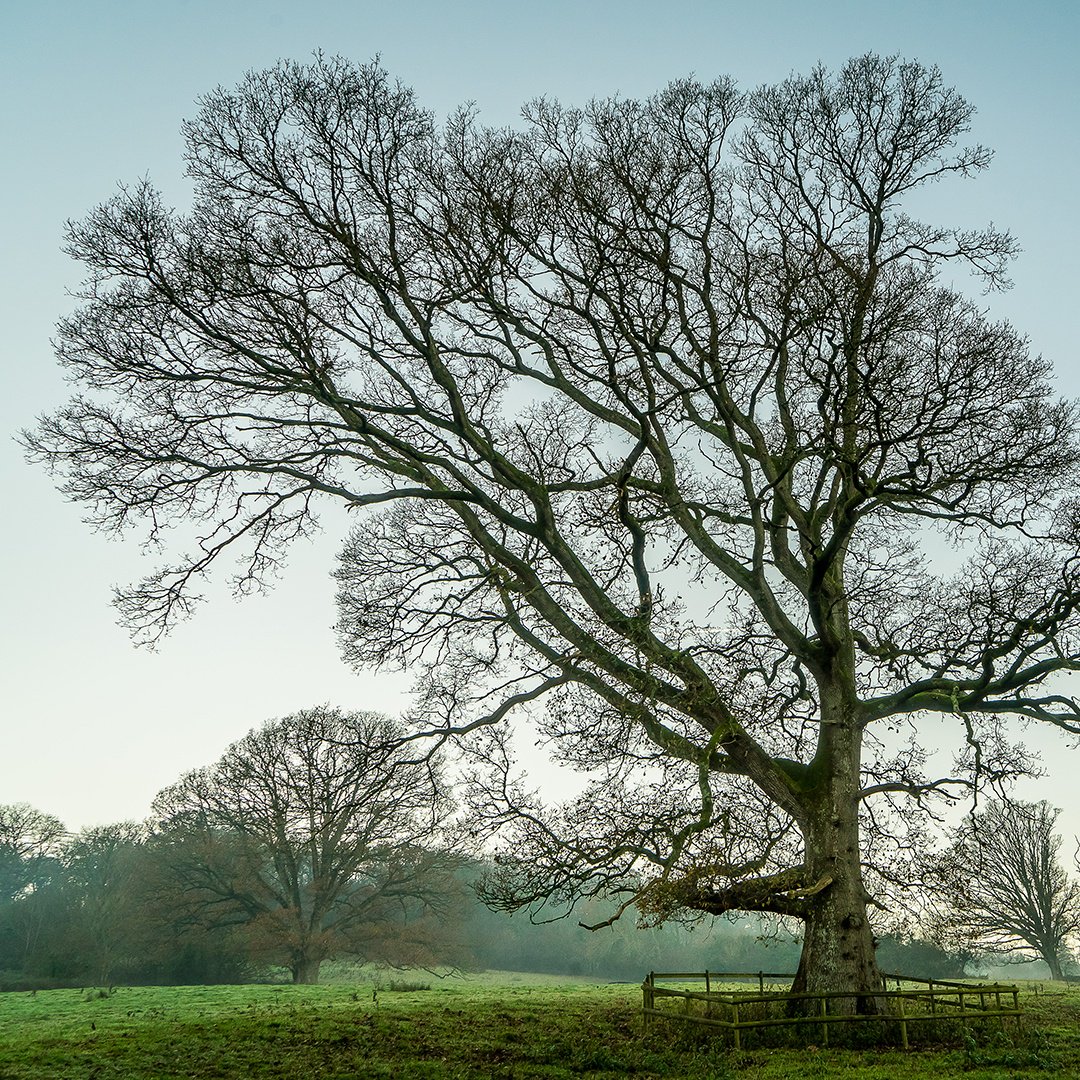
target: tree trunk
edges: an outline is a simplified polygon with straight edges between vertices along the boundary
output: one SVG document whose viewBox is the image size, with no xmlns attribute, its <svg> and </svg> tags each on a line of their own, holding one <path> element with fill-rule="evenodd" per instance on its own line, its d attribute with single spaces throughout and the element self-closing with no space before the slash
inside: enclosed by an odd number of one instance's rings
<svg viewBox="0 0 1080 1080">
<path fill-rule="evenodd" d="M 811 899 L 804 925 L 804 937 L 799 966 L 793 985 L 794 992 L 822 992 L 827 991 L 851 993 L 851 997 L 830 1002 L 828 1011 L 840 1013 L 874 1013 L 880 1010 L 875 994 L 883 988 L 883 980 L 876 960 L 874 939 L 866 912 L 866 897 L 861 877 L 857 846 L 854 856 L 845 852 L 813 857 L 809 861 L 816 869 L 807 879 L 817 883 L 830 876 L 833 881 Z M 821 873 L 819 867 L 823 863 L 827 864 L 826 873 Z"/>
<path fill-rule="evenodd" d="M 816 763 L 821 785 L 808 800 L 808 812 L 803 824 L 807 889 L 807 905 L 802 953 L 793 988 L 795 992 L 843 992 L 853 996 L 829 1003 L 830 1011 L 852 1013 L 877 1013 L 882 1005 L 876 994 L 884 988 L 875 953 L 875 944 L 867 913 L 868 894 L 863 884 L 860 843 L 859 807 L 861 732 L 850 708 L 823 709 L 823 727 Z"/>
<path fill-rule="evenodd" d="M 1044 953 L 1044 958 L 1050 970 L 1051 978 L 1056 981 L 1064 981 L 1065 977 L 1062 969 L 1060 956 L 1049 950 Z"/>
<path fill-rule="evenodd" d="M 294 960 L 291 967 L 293 984 L 299 984 L 312 985 L 318 982 L 321 963 L 321 957 L 313 957 L 302 955 Z"/>
</svg>

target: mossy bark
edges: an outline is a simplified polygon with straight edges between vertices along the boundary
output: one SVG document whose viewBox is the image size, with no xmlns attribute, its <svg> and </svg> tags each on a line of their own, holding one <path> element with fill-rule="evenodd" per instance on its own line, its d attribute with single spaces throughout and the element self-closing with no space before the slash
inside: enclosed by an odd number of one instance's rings
<svg viewBox="0 0 1080 1080">
<path fill-rule="evenodd" d="M 849 992 L 853 996 L 830 1004 L 830 1010 L 849 1012 L 878 1012 L 874 995 L 883 988 L 883 980 L 876 959 L 874 937 L 866 911 L 870 898 L 863 881 L 860 840 L 859 803 L 862 732 L 855 709 L 842 699 L 824 697 L 822 717 L 823 726 L 814 771 L 816 779 L 807 795 L 803 825 L 805 848 L 805 875 L 807 882 L 828 884 L 806 897 L 804 942 L 793 990 L 800 992 Z"/>
<path fill-rule="evenodd" d="M 293 984 L 313 985 L 318 983 L 322 957 L 312 957 L 308 955 L 302 955 L 293 959 L 291 967 Z"/>
<path fill-rule="evenodd" d="M 829 1003 L 831 1012 L 877 1012 L 874 994 L 883 988 L 883 980 L 876 959 L 874 938 L 867 914 L 867 895 L 862 881 L 857 824 L 824 814 L 807 839 L 808 880 L 832 879 L 827 887 L 809 899 L 805 918 L 803 947 L 793 989 L 797 992 L 845 992 L 854 996 Z"/>
</svg>

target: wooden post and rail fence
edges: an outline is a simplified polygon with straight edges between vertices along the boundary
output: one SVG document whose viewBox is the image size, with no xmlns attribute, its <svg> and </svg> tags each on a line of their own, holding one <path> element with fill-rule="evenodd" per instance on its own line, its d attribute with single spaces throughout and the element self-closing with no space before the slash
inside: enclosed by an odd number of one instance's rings
<svg viewBox="0 0 1080 1080">
<path fill-rule="evenodd" d="M 829 1046 L 829 1027 L 838 1024 L 869 1022 L 897 1024 L 902 1048 L 910 1047 L 909 1028 L 917 1024 L 940 1021 L 965 1023 L 986 1018 L 1015 1018 L 1021 1015 L 1016 984 L 978 984 L 886 974 L 884 989 L 871 995 L 879 1003 L 876 1013 L 861 1013 L 838 1005 L 869 996 L 865 993 L 843 992 L 794 993 L 765 987 L 791 986 L 792 973 L 703 972 L 650 973 L 642 985 L 644 1023 L 648 1027 L 654 1018 L 675 1019 L 730 1031 L 736 1050 L 741 1048 L 743 1031 L 808 1024 L 819 1030 L 821 1045 Z M 665 986 L 662 982 L 704 982 L 704 990 Z M 757 981 L 757 992 L 730 989 L 730 983 Z M 664 1007 L 657 1002 L 673 999 L 682 1003 L 682 1008 Z M 762 1016 L 771 1008 L 775 1014 Z M 896 989 L 887 989 L 895 981 Z"/>
</svg>

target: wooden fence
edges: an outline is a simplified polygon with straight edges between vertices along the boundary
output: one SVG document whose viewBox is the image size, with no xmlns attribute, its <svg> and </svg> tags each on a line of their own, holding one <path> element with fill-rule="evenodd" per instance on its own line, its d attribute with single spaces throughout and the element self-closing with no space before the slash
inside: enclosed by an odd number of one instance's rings
<svg viewBox="0 0 1080 1080">
<path fill-rule="evenodd" d="M 788 990 L 766 991 L 766 985 L 790 985 L 793 975 L 787 973 L 704 972 L 700 973 L 650 973 L 642 985 L 644 1024 L 649 1026 L 653 1018 L 676 1019 L 731 1031 L 735 1049 L 740 1049 L 744 1030 L 795 1025 L 811 1025 L 820 1028 L 821 1045 L 828 1046 L 830 1025 L 857 1022 L 896 1023 L 903 1049 L 909 1049 L 909 1025 L 940 1021 L 963 1023 L 978 1019 L 1020 1017 L 1019 988 L 1013 984 L 977 984 L 885 974 L 886 988 L 871 996 L 886 1003 L 875 1015 L 838 1010 L 837 1003 L 868 996 L 865 992 L 792 993 Z M 757 981 L 757 992 L 714 988 L 725 984 Z M 661 982 L 691 982 L 704 982 L 704 991 L 657 985 Z M 658 1007 L 658 999 L 682 1000 L 682 1009 Z M 787 1015 L 792 1002 L 805 1002 L 805 1013 Z M 758 1015 L 780 1005 L 786 1007 L 783 1015 Z M 887 989 L 895 981 L 896 989 Z"/>
</svg>

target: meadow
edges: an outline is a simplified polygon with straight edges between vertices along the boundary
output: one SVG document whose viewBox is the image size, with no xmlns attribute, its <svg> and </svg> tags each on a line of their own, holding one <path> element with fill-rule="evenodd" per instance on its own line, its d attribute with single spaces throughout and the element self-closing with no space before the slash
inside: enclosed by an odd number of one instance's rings
<svg viewBox="0 0 1080 1080">
<path fill-rule="evenodd" d="M 946 1046 L 913 1050 L 763 1049 L 735 1052 L 703 1030 L 660 1023 L 646 1032 L 640 1018 L 641 995 L 638 986 L 508 974 L 443 978 L 389 973 L 359 981 L 312 986 L 277 985 L 89 988 L 0 994 L 0 1078 L 7 1080 L 156 1080 L 167 1078 L 273 1079 L 402 1077 L 406 1080 L 652 1077 L 684 1077 L 699 1080 L 803 1080 L 834 1076 L 858 1080 L 934 1080 L 1080 1076 L 1080 991 L 1058 984 L 1028 985 L 1022 995 L 1027 1015 L 1020 1027 L 987 1029 Z"/>
</svg>

